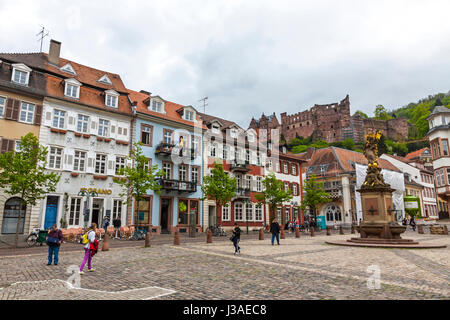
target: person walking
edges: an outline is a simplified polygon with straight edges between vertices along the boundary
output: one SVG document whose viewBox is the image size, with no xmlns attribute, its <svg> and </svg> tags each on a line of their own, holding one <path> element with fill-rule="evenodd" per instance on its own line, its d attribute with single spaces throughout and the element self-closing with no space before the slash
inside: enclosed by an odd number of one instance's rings
<svg viewBox="0 0 450 320">
<path fill-rule="evenodd" d="M 414 220 L 414 215 L 412 218 L 411 216 L 410 223 L 411 226 L 413 230 L 414 232 L 416 228 L 416 224 Z"/>
<path fill-rule="evenodd" d="M 115 217 L 117 218 L 113 220 L 113 225 L 115 229 L 115 238 L 121 238 L 120 230 L 121 224 L 121 219 L 119 217 Z M 118 234 L 118 237 L 117 236 Z"/>
<path fill-rule="evenodd" d="M 53 224 L 46 237 L 46 241 L 48 246 L 48 261 L 47 265 L 51 265 L 53 259 L 54 265 L 58 265 L 59 257 L 59 252 L 60 246 L 64 239 L 63 237 L 62 230 L 58 229 L 56 224 Z"/>
<path fill-rule="evenodd" d="M 107 229 L 109 226 L 110 225 L 109 216 L 106 216 L 103 223 L 103 228 L 105 232 L 105 237 L 107 233 Z M 101 239 L 101 234 L 100 237 Z"/>
<path fill-rule="evenodd" d="M 277 244 L 280 245 L 279 238 L 280 229 L 281 229 L 279 224 L 277 218 L 274 218 L 271 224 L 270 229 L 271 234 L 272 232 L 272 237 L 271 242 L 273 246 L 274 244 L 275 237 L 277 240 Z"/>
<path fill-rule="evenodd" d="M 240 240 L 241 230 L 238 225 L 237 223 L 234 224 L 232 240 L 235 248 L 235 255 L 238 255 L 240 252 L 240 248 L 239 244 Z"/>
<path fill-rule="evenodd" d="M 304 223 L 304 227 L 307 233 L 308 231 L 309 233 L 309 220 L 305 220 Z"/>
<path fill-rule="evenodd" d="M 95 246 L 96 238 L 95 238 L 97 226 L 96 223 L 92 223 L 91 227 L 89 228 L 88 229 L 85 235 L 83 235 L 83 241 L 85 253 L 84 258 L 80 266 L 80 270 L 79 274 L 84 274 L 83 270 L 86 263 L 87 261 L 88 265 L 88 271 L 92 272 L 96 269 L 92 268 L 92 254 L 91 245 Z M 98 243 L 97 241 L 97 245 L 98 247 Z"/>
</svg>

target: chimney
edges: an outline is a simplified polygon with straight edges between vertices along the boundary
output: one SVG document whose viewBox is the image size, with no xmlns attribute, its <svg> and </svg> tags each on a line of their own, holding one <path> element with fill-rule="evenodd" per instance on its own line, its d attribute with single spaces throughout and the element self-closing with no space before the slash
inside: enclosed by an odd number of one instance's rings
<svg viewBox="0 0 450 320">
<path fill-rule="evenodd" d="M 62 43 L 52 39 L 50 42 L 50 45 L 48 59 L 49 63 L 53 64 L 54 65 L 59 66 L 59 60 L 60 54 L 61 44 Z"/>
</svg>

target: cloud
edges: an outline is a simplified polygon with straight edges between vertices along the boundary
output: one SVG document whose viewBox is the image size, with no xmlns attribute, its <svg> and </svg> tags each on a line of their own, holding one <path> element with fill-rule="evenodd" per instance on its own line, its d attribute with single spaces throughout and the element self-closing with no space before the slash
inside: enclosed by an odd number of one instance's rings
<svg viewBox="0 0 450 320">
<path fill-rule="evenodd" d="M 145 89 L 177 103 L 199 107 L 204 96 L 210 97 L 207 112 L 238 122 L 242 127 L 247 127 L 252 116 L 259 117 L 263 111 L 267 114 L 284 112 L 293 113 L 307 109 L 316 104 L 338 102 L 349 93 L 353 112 L 358 109 L 371 114 L 378 103 L 390 108 L 401 106 L 431 94 L 449 91 L 450 24 L 446 23 L 450 5 L 447 0 L 427 2 L 411 0 L 385 1 L 346 0 L 292 1 L 140 1 L 79 1 L 69 4 L 59 1 L 14 1 L 0 0 L 0 39 L 3 52 L 23 52 L 38 51 L 39 45 L 35 36 L 42 24 L 49 29 L 52 37 L 62 42 L 62 56 L 93 67 L 119 73 L 128 87 L 136 90 Z M 43 49 L 47 50 L 48 38 Z"/>
</svg>

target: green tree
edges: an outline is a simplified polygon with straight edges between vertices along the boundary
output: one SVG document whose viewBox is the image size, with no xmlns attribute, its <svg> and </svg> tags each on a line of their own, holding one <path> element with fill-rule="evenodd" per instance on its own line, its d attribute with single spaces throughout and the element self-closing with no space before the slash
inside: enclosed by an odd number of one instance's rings
<svg viewBox="0 0 450 320">
<path fill-rule="evenodd" d="M 277 180 L 274 173 L 271 173 L 262 180 L 264 192 L 256 194 L 255 193 L 255 197 L 258 202 L 262 204 L 269 204 L 269 212 L 270 222 L 273 220 L 277 206 L 282 204 L 284 202 L 292 200 L 293 196 L 292 194 L 292 190 L 285 191 L 284 187 L 283 182 Z"/>
<path fill-rule="evenodd" d="M 379 120 L 387 120 L 392 119 L 391 115 L 390 117 L 387 111 L 383 105 L 377 105 L 375 109 L 375 118 Z"/>
<path fill-rule="evenodd" d="M 147 194 L 149 190 L 153 190 L 155 193 L 160 194 L 162 188 L 157 179 L 163 176 L 164 172 L 159 169 L 158 165 L 154 165 L 148 168 L 148 158 L 143 154 L 142 147 L 142 143 L 138 142 L 134 143 L 134 147 L 129 158 L 134 161 L 134 166 L 126 166 L 118 170 L 118 175 L 124 176 L 121 178 L 115 178 L 114 182 L 120 185 L 123 191 L 119 196 L 126 198 L 125 203 L 130 203 L 133 198 L 137 202 L 135 218 L 138 219 L 140 201 L 143 200 L 143 196 Z"/>
<path fill-rule="evenodd" d="M 309 179 L 305 181 L 303 189 L 304 195 L 302 203 L 300 207 L 303 211 L 309 208 L 314 215 L 314 218 L 316 218 L 316 212 L 318 205 L 329 202 L 331 200 L 329 194 L 324 191 L 323 186 L 323 182 L 317 182 L 315 175 L 312 175 Z"/>
<path fill-rule="evenodd" d="M 40 145 L 37 137 L 33 133 L 29 133 L 21 138 L 19 150 L 4 153 L 0 155 L 0 188 L 3 188 L 5 193 L 12 195 L 20 195 L 20 203 L 15 238 L 15 245 L 17 248 L 23 206 L 36 205 L 37 201 L 44 198 L 47 194 L 56 191 L 56 186 L 60 179 L 60 175 L 53 173 L 46 173 L 45 168 L 47 161 L 47 148 Z"/>
<path fill-rule="evenodd" d="M 357 110 L 354 114 L 353 116 L 358 115 L 359 115 L 363 118 L 367 119 L 369 118 L 367 114 L 359 110 Z"/>
<path fill-rule="evenodd" d="M 298 145 L 294 147 L 293 147 L 291 151 L 292 153 L 296 154 L 304 152 L 308 149 L 308 146 L 306 145 Z"/>
<path fill-rule="evenodd" d="M 347 139 L 345 139 L 342 143 L 342 147 L 348 150 L 353 150 L 355 146 L 355 144 L 353 140 L 354 139 L 349 138 Z"/>
<path fill-rule="evenodd" d="M 203 183 L 201 187 L 204 196 L 201 200 L 207 199 L 211 199 L 215 201 L 217 205 L 223 206 L 228 204 L 235 195 L 237 187 L 237 183 L 236 179 L 229 176 L 224 170 L 222 164 L 218 163 L 214 163 L 214 165 L 211 171 L 210 175 L 203 177 Z M 221 223 L 218 212 L 216 209 L 217 213 L 217 223 Z"/>
</svg>

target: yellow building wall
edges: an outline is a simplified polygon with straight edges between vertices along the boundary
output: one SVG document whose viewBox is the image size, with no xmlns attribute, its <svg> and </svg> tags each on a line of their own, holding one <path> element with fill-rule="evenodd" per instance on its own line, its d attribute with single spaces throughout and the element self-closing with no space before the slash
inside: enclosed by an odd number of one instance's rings
<svg viewBox="0 0 450 320">
<path fill-rule="evenodd" d="M 32 124 L 27 124 L 12 120 L 7 120 L 3 118 L 0 118 L 0 137 L 8 139 L 19 140 L 23 136 L 30 132 L 31 132 L 37 137 L 39 137 L 40 126 Z M 43 103 L 42 99 L 30 98 L 31 97 L 16 94 L 0 90 L 0 96 L 19 100 L 37 105 L 42 105 Z M 6 110 L 6 104 L 5 107 Z"/>
</svg>

